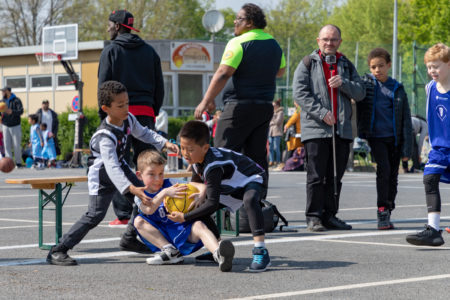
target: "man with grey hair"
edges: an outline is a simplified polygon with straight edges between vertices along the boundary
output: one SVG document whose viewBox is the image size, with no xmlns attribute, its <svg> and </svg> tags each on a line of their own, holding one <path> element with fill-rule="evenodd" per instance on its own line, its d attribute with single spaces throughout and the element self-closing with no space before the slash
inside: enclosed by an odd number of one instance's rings
<svg viewBox="0 0 450 300">
<path fill-rule="evenodd" d="M 307 199 L 306 212 L 307 230 L 316 232 L 328 229 L 349 230 L 353 227 L 336 217 L 339 206 L 339 196 L 342 184 L 341 180 L 344 174 L 349 154 L 349 144 L 352 140 L 351 111 L 352 113 L 351 100 L 361 101 L 365 95 L 365 90 L 358 74 L 353 64 L 341 53 L 337 51 L 342 41 L 340 29 L 334 25 L 325 25 L 321 29 L 317 38 L 319 49 L 304 57 L 295 71 L 293 82 L 293 90 L 294 100 L 302 107 L 301 114 L 302 141 L 305 145 L 307 164 Z M 333 159 L 333 129 L 335 137 L 335 163 Z M 334 180 L 338 181 L 336 195 L 334 195 Z M 336 180 L 334 176 L 334 163 L 336 167 Z"/>
</svg>

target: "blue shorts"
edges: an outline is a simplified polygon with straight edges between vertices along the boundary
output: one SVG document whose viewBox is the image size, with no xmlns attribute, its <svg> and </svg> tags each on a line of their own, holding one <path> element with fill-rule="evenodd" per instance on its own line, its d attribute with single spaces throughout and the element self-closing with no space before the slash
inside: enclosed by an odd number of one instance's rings
<svg viewBox="0 0 450 300">
<path fill-rule="evenodd" d="M 168 222 L 167 224 L 160 223 L 155 221 L 151 219 L 145 214 L 140 213 L 137 215 L 141 217 L 146 221 L 160 231 L 167 241 L 177 248 L 183 256 L 188 255 L 202 248 L 204 244 L 200 241 L 195 244 L 189 242 L 188 238 L 191 232 L 192 226 L 193 223 L 189 222 L 181 223 Z M 151 251 L 156 252 L 161 250 L 152 244 L 148 241 L 136 230 L 139 236 L 144 243 Z"/>
<path fill-rule="evenodd" d="M 424 170 L 424 175 L 435 174 L 441 174 L 440 181 L 446 183 L 450 183 L 450 148 L 446 148 L 440 147 L 442 148 L 432 148 L 429 154 L 429 158 Z"/>
</svg>

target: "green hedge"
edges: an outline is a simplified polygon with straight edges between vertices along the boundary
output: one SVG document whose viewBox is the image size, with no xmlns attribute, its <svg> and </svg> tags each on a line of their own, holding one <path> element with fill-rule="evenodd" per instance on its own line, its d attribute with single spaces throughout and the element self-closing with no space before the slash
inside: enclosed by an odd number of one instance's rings
<svg viewBox="0 0 450 300">
<path fill-rule="evenodd" d="M 65 155 L 73 151 L 75 121 L 68 121 L 68 115 L 73 112 L 68 107 L 66 112 L 58 114 L 59 123 L 58 138 L 61 149 L 61 154 L 57 159 L 64 159 Z M 86 108 L 83 112 L 89 122 L 84 126 L 83 136 L 84 144 L 83 148 L 87 148 L 91 137 L 93 135 L 100 123 L 100 120 L 96 109 L 90 108 Z M 179 118 L 169 117 L 168 136 L 171 138 L 176 139 L 178 133 L 186 121 L 194 119 L 191 117 L 181 117 Z M 29 136 L 30 126 L 28 123 L 28 116 L 26 116 L 21 118 L 22 136 L 22 144 L 24 148 L 29 143 Z"/>
</svg>

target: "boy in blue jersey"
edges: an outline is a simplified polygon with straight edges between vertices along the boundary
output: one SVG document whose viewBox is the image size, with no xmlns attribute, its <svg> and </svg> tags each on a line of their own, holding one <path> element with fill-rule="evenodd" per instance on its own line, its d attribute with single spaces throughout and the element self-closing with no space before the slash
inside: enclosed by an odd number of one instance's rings
<svg viewBox="0 0 450 300">
<path fill-rule="evenodd" d="M 134 220 L 134 225 L 142 241 L 154 252 L 161 250 L 161 252 L 146 260 L 147 264 L 151 265 L 174 264 L 183 262 L 183 256 L 191 254 L 204 246 L 213 253 L 214 260 L 218 263 L 221 271 L 226 272 L 231 271 L 234 252 L 234 247 L 230 240 L 223 240 L 219 243 L 214 235 L 202 221 L 196 220 L 181 223 L 172 221 L 167 218 L 168 213 L 164 206 L 163 202 L 166 196 L 173 197 L 181 196 L 185 194 L 186 186 L 172 185 L 169 179 L 164 179 L 164 168 L 166 161 L 157 151 L 147 150 L 140 154 L 137 160 L 137 169 L 136 176 L 145 183 L 146 188 L 145 193 L 153 200 L 144 202 L 136 196 L 134 201 L 139 208 L 139 214 Z M 200 190 L 205 190 L 204 185 L 197 183 L 191 183 Z M 193 197 L 205 194 L 201 192 L 190 196 Z M 201 201 L 200 197 L 195 201 Z M 194 201 L 192 205 L 197 204 Z"/>
<path fill-rule="evenodd" d="M 267 175 L 263 168 L 246 156 L 228 149 L 209 147 L 209 129 L 202 121 L 188 121 L 182 128 L 180 132 L 180 147 L 183 156 L 192 167 L 193 172 L 192 181 L 206 184 L 205 194 L 205 201 L 193 210 L 187 213 L 173 212 L 167 217 L 176 222 L 184 222 L 210 215 L 223 206 L 234 212 L 243 205 L 247 213 L 254 242 L 253 259 L 249 271 L 254 272 L 263 272 L 270 266 L 270 257 L 265 245 L 264 219 L 260 202 L 262 197 L 266 192 Z"/>
<path fill-rule="evenodd" d="M 442 43 L 438 43 L 427 50 L 425 54 L 424 59 L 429 74 L 432 78 L 431 82 L 427 84 L 426 88 L 427 96 L 427 115 L 429 138 L 432 149 L 429 154 L 429 159 L 425 167 L 423 180 L 425 188 L 427 208 L 428 212 L 428 223 L 423 231 L 410 235 L 406 237 L 407 242 L 414 245 L 437 246 L 444 244 L 440 228 L 440 223 L 441 201 L 439 190 L 439 181 L 446 183 L 450 183 L 450 48 Z"/>
</svg>

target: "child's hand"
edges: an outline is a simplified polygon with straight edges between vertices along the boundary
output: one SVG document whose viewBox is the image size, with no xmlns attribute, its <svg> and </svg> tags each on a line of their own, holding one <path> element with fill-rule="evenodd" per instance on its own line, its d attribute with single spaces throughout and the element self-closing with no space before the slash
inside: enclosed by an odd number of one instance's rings
<svg viewBox="0 0 450 300">
<path fill-rule="evenodd" d="M 190 205 L 188 208 L 188 210 L 190 210 L 194 208 L 196 208 L 200 206 L 205 202 L 206 198 L 206 194 L 201 192 L 197 193 L 194 193 L 189 196 L 189 199 L 194 199 L 194 200 Z"/>
<path fill-rule="evenodd" d="M 144 191 L 145 191 L 146 187 L 137 187 L 131 184 L 129 187 L 129 191 L 134 195 L 140 198 L 144 204 L 144 205 L 149 206 L 152 201 L 152 198 L 146 195 Z"/>
<path fill-rule="evenodd" d="M 45 146 L 44 145 L 44 143 L 40 143 L 41 147 Z"/>
<path fill-rule="evenodd" d="M 187 186 L 186 185 L 182 185 L 177 184 L 165 189 L 165 195 L 169 197 L 179 198 L 185 195 L 186 195 Z"/>
<path fill-rule="evenodd" d="M 178 156 L 179 153 L 179 149 L 177 145 L 172 143 L 168 141 L 165 143 L 165 147 L 170 151 L 177 153 Z"/>
<path fill-rule="evenodd" d="M 184 215 L 183 213 L 176 211 L 174 211 L 169 214 L 171 215 L 167 215 L 168 218 L 174 222 L 182 223 L 185 222 Z"/>
</svg>

